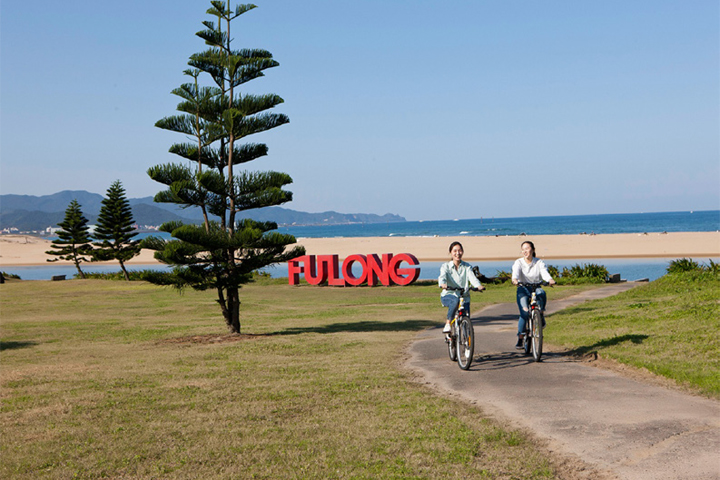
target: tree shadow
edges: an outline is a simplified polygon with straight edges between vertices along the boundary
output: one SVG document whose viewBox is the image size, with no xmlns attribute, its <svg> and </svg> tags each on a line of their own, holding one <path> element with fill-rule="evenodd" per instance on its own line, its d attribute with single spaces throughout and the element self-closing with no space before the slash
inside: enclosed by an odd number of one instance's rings
<svg viewBox="0 0 720 480">
<path fill-rule="evenodd" d="M 26 348 L 38 345 L 38 342 L 28 341 L 0 341 L 0 351 L 11 350 Z"/>
<path fill-rule="evenodd" d="M 297 328 L 289 328 L 282 331 L 276 332 L 272 335 L 295 335 L 307 333 L 315 333 L 326 334 L 344 332 L 380 332 L 403 331 L 419 331 L 432 326 L 437 326 L 438 322 L 426 320 L 406 320 L 404 321 L 391 322 L 371 321 L 350 322 L 336 323 L 322 326 Z"/>
<path fill-rule="evenodd" d="M 591 345 L 578 347 L 568 352 L 569 355 L 578 356 L 583 356 L 591 354 L 596 354 L 599 349 L 617 345 L 624 342 L 631 342 L 634 344 L 642 344 L 645 339 L 649 338 L 649 335 L 639 334 L 628 334 L 626 335 L 617 336 L 601 340 Z"/>
</svg>

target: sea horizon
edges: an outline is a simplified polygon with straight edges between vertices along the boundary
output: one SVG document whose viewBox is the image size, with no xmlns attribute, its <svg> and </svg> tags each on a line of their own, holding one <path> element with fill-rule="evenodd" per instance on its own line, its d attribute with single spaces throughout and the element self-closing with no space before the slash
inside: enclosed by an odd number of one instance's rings
<svg viewBox="0 0 720 480">
<path fill-rule="evenodd" d="M 527 235 L 605 234 L 612 233 L 699 232 L 720 230 L 720 210 L 606 214 L 513 217 L 481 217 L 473 219 L 435 220 L 356 224 L 279 226 L 278 232 L 291 234 L 298 238 L 322 238 L 386 236 L 426 237 L 439 236 L 490 236 Z"/>
</svg>

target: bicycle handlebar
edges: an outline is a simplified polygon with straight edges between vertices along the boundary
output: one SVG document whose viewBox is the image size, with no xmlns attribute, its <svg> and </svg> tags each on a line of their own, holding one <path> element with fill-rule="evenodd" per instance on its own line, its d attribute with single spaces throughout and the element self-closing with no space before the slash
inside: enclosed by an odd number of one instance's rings
<svg viewBox="0 0 720 480">
<path fill-rule="evenodd" d="M 548 282 L 544 281 L 537 283 L 518 282 L 516 286 L 521 286 L 529 288 L 535 289 L 541 286 L 546 286 L 550 285 Z"/>
<path fill-rule="evenodd" d="M 445 290 L 462 292 L 463 294 L 469 291 L 478 291 L 482 292 L 482 290 L 480 290 L 474 287 L 465 287 L 467 288 L 454 287 L 446 286 Z"/>
</svg>

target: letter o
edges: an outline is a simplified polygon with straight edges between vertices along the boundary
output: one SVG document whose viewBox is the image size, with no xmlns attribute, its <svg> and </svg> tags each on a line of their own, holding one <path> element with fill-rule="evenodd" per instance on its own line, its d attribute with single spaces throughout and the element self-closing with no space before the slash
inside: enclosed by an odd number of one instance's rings
<svg viewBox="0 0 720 480">
<path fill-rule="evenodd" d="M 354 254 L 345 258 L 342 268 L 343 276 L 346 283 L 353 286 L 358 286 L 366 282 L 368 273 L 367 272 L 367 262 L 366 255 Z M 361 265 L 362 273 L 359 277 L 355 277 L 352 272 L 352 264 L 357 262 Z"/>
</svg>

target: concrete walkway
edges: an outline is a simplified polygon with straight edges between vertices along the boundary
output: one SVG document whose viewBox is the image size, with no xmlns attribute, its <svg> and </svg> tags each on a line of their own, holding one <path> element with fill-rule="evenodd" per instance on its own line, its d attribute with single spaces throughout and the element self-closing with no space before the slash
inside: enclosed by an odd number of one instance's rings
<svg viewBox="0 0 720 480">
<path fill-rule="evenodd" d="M 487 413 L 533 431 L 540 437 L 549 440 L 553 449 L 576 455 L 583 460 L 622 479 L 636 480 L 681 479 L 720 479 L 720 403 L 633 379 L 611 371 L 589 366 L 573 357 L 556 353 L 544 354 L 542 363 L 536 363 L 514 348 L 518 314 L 516 304 L 498 304 L 473 313 L 476 338 L 475 356 L 470 371 L 461 371 L 456 363 L 450 361 L 440 328 L 423 331 L 411 347 L 408 366 L 420 374 L 423 380 L 475 403 Z M 610 296 L 635 286 L 630 282 L 600 288 L 564 300 L 550 301 L 547 316 L 552 323 L 552 313 L 590 299 Z"/>
</svg>

